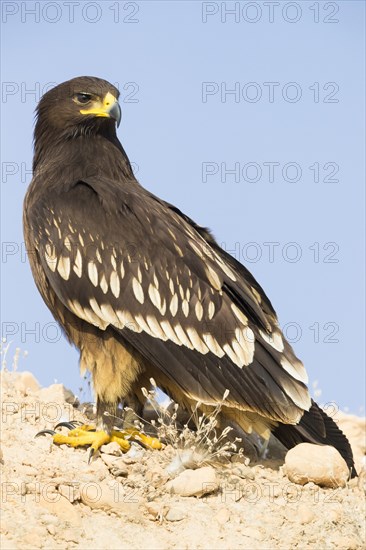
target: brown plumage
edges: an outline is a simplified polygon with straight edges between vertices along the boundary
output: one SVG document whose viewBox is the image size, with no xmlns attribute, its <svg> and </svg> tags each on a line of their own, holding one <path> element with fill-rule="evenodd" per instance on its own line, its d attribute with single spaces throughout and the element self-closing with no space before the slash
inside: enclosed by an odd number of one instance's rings
<svg viewBox="0 0 366 550">
<path fill-rule="evenodd" d="M 176 401 L 188 408 L 199 400 L 208 409 L 221 401 L 225 390 L 230 390 L 221 415 L 235 421 L 246 431 L 254 430 L 267 438 L 272 430 L 286 446 L 290 447 L 302 441 L 332 444 L 338 449 L 354 473 L 352 454 L 348 441 L 332 420 L 310 399 L 305 369 L 280 331 L 274 309 L 262 289 L 245 267 L 220 248 L 208 230 L 199 226 L 176 208 L 151 194 L 136 181 L 126 154 L 116 135 L 116 123 L 120 118 L 117 89 L 106 81 L 89 77 L 80 77 L 60 85 L 45 94 L 38 106 L 35 133 L 34 175 L 24 202 L 24 233 L 34 279 L 42 297 L 72 343 L 79 347 L 81 367 L 91 371 L 97 402 L 98 426 L 110 431 L 110 416 L 102 416 L 105 411 L 115 414 L 118 403 L 132 395 L 143 401 L 141 390 L 151 377 Z"/>
</svg>

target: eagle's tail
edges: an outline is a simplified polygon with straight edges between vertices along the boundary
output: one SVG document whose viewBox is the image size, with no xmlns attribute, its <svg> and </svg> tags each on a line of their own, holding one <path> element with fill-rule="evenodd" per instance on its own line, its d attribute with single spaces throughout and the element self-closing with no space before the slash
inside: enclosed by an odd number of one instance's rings
<svg viewBox="0 0 366 550">
<path fill-rule="evenodd" d="M 330 417 L 312 400 L 312 404 L 309 410 L 305 412 L 298 425 L 279 424 L 272 433 L 278 438 L 285 447 L 289 449 L 300 443 L 306 442 L 326 445 L 330 445 L 336 448 L 344 459 L 350 470 L 352 479 L 357 475 L 354 464 L 352 449 L 347 438 L 339 428 L 332 418 Z"/>
</svg>

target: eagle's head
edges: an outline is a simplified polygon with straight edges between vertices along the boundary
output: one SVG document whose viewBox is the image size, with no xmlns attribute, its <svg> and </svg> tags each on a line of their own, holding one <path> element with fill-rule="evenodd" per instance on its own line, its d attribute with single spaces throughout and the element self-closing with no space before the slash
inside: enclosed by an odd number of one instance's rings
<svg viewBox="0 0 366 550">
<path fill-rule="evenodd" d="M 35 142 L 45 129 L 63 136 L 74 137 L 101 131 L 115 132 L 115 124 L 119 125 L 121 118 L 121 109 L 118 102 L 119 92 L 111 83 L 99 78 L 85 76 L 75 78 L 58 85 L 46 93 L 40 101 L 36 111 L 37 121 L 35 129 Z"/>
<path fill-rule="evenodd" d="M 132 177 L 132 169 L 124 150 L 116 135 L 116 128 L 119 124 L 121 119 L 121 109 L 118 102 L 119 92 L 117 88 L 107 81 L 99 78 L 86 76 L 75 78 L 58 85 L 43 95 L 36 109 L 36 123 L 34 133 L 34 148 L 33 171 L 41 164 L 44 170 L 49 164 L 51 159 L 55 162 L 62 154 L 72 164 L 80 168 L 81 158 L 87 159 L 86 165 L 95 164 L 95 158 L 104 151 L 104 165 L 99 167 L 108 173 L 111 162 L 116 170 L 120 170 L 128 177 Z M 113 157 L 114 163 L 109 156 L 116 147 L 119 151 L 119 157 Z"/>
</svg>

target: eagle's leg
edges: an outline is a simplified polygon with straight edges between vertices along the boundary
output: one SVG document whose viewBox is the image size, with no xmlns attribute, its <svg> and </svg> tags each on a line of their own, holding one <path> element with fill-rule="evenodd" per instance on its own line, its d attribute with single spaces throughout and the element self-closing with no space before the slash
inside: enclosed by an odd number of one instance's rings
<svg viewBox="0 0 366 550">
<path fill-rule="evenodd" d="M 69 338 L 81 349 L 80 364 L 82 370 L 89 369 L 92 374 L 94 389 L 97 397 L 96 426 L 85 425 L 71 430 L 67 435 L 57 433 L 53 434 L 53 442 L 58 445 L 65 444 L 73 447 L 90 446 L 90 458 L 103 445 L 116 441 L 124 452 L 128 451 L 130 447 L 130 441 L 136 441 L 150 449 L 159 449 L 163 446 L 158 439 L 147 435 L 140 432 L 129 423 L 128 428 L 123 427 L 124 422 L 119 414 L 118 403 L 124 400 L 135 409 L 137 402 L 131 393 L 131 389 L 134 383 L 138 383 L 138 378 L 142 369 L 143 361 L 141 357 L 136 355 L 132 348 L 110 329 L 103 332 L 95 328 L 95 337 L 87 339 L 83 336 L 81 329 L 86 328 L 86 324 L 81 324 L 68 326 Z M 69 312 L 64 311 L 64 315 L 71 317 Z M 123 426 L 120 430 L 115 427 Z M 74 321 L 72 315 L 70 321 Z"/>
</svg>

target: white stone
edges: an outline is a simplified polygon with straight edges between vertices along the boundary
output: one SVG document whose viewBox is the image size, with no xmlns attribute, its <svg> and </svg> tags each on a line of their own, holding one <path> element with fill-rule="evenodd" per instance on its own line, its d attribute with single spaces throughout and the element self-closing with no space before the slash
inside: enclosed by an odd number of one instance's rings
<svg viewBox="0 0 366 550">
<path fill-rule="evenodd" d="M 290 481 L 302 485 L 311 482 L 323 487 L 336 488 L 345 486 L 349 476 L 348 466 L 337 450 L 331 446 L 325 446 L 306 443 L 301 443 L 287 452 L 285 460 L 285 464 L 286 474 Z"/>
<path fill-rule="evenodd" d="M 297 513 L 297 518 L 298 520 L 302 525 L 310 523 L 315 519 L 315 515 L 311 507 L 305 504 L 301 504 L 298 508 Z"/>
<path fill-rule="evenodd" d="M 217 513 L 214 518 L 217 523 L 221 525 L 223 525 L 227 523 L 230 519 L 230 511 L 226 508 L 221 508 Z"/>
<path fill-rule="evenodd" d="M 172 522 L 181 521 L 186 518 L 186 515 L 183 510 L 182 510 L 178 508 L 170 508 L 166 515 L 166 520 Z"/>
<path fill-rule="evenodd" d="M 181 473 L 174 479 L 168 482 L 166 485 L 167 490 L 171 493 L 183 496 L 195 496 L 199 497 L 214 492 L 218 489 L 219 485 L 215 470 L 210 465 L 196 470 L 186 470 Z"/>
</svg>

